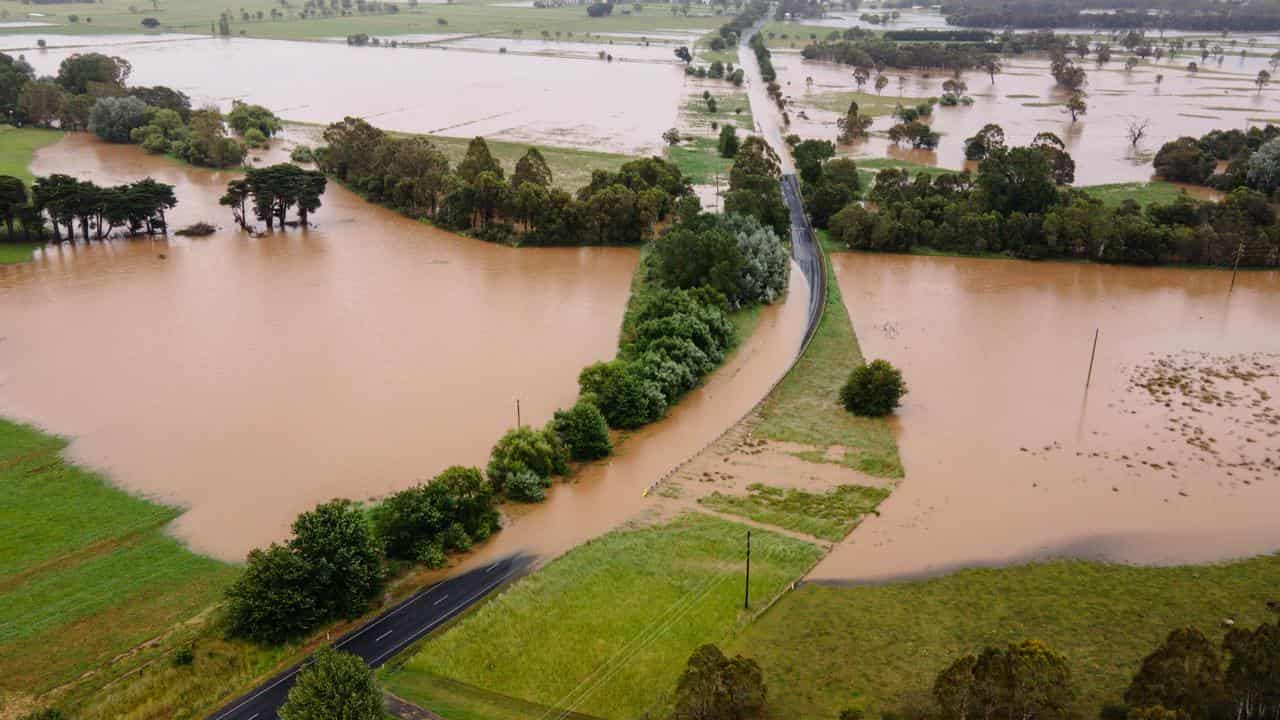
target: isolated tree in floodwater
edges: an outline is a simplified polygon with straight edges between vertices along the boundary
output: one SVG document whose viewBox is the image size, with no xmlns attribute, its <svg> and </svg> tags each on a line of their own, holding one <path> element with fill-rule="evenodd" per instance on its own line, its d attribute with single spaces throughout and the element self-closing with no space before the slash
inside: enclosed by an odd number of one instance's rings
<svg viewBox="0 0 1280 720">
<path fill-rule="evenodd" d="M 979 64 L 979 69 L 988 74 L 993 84 L 995 75 L 1003 71 L 1003 65 L 997 56 L 991 55 L 982 60 Z"/>
<path fill-rule="evenodd" d="M 878 95 L 882 93 L 883 89 L 889 84 L 888 78 L 882 74 L 876 76 L 875 84 L 875 88 Z"/>
<path fill-rule="evenodd" d="M 1150 125 L 1150 121 L 1146 119 L 1139 120 L 1135 119 L 1128 122 L 1126 130 L 1126 134 L 1132 148 L 1136 148 L 1137 145 L 1146 135 Z"/>
<path fill-rule="evenodd" d="M 1065 105 L 1065 109 L 1070 114 L 1073 123 L 1077 121 L 1079 116 L 1087 114 L 1087 106 L 1083 94 L 1077 91 L 1072 93 Z"/>
<path fill-rule="evenodd" d="M 231 208 L 235 222 L 243 228 L 248 229 L 245 213 L 245 208 L 250 196 L 248 184 L 245 179 L 236 179 L 229 182 L 225 193 L 219 200 L 220 204 Z"/>
<path fill-rule="evenodd" d="M 238 221 L 244 226 L 244 208 L 246 200 L 251 200 L 255 216 L 266 223 L 268 229 L 273 229 L 277 219 L 284 228 L 289 209 L 297 207 L 300 225 L 306 226 L 308 215 L 318 209 L 321 204 L 320 198 L 327 184 L 327 177 L 319 171 L 308 171 L 288 162 L 258 169 L 250 169 L 243 180 L 234 180 L 229 183 L 227 192 L 219 202 L 232 208 Z"/>
<path fill-rule="evenodd" d="M 1257 85 L 1259 93 L 1271 81 L 1271 74 L 1266 70 L 1259 70 L 1254 82 Z"/>
</svg>

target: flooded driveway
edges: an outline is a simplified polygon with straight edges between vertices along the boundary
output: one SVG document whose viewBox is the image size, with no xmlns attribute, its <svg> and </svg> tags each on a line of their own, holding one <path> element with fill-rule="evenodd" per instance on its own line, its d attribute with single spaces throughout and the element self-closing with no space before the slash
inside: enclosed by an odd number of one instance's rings
<svg viewBox="0 0 1280 720">
<path fill-rule="evenodd" d="M 1280 501 L 1280 272 L 1242 272 L 1230 296 L 1228 271 L 1131 268 L 1097 265 L 840 253 L 832 257 L 846 304 L 867 358 L 886 358 L 902 368 L 910 390 L 894 423 L 907 476 L 882 507 L 813 571 L 813 580 L 874 581 L 941 573 L 955 568 L 1064 556 L 1163 564 L 1213 561 L 1280 549 L 1274 509 Z M 1090 386 L 1084 391 L 1095 329 L 1101 332 Z"/>
<path fill-rule="evenodd" d="M 625 62 L 419 48 L 357 47 L 321 42 L 294 42 L 236 38 L 208 38 L 179 42 L 119 45 L 109 51 L 132 62 L 131 85 L 167 85 L 189 94 L 196 105 L 213 103 L 227 109 L 233 99 L 262 104 L 288 120 L 326 124 L 357 114 L 383 129 L 464 137 L 476 136 L 632 154 L 650 154 L 660 150 L 662 132 L 674 125 L 682 84 L 682 68 L 673 62 Z M 66 48 L 25 53 L 39 75 L 55 74 L 62 59 L 75 51 Z M 308 67 L 324 75 L 324 82 L 298 82 L 299 72 Z M 643 48 L 658 55 L 663 48 Z"/>
<path fill-rule="evenodd" d="M 127 241 L 47 250 L 33 264 L 0 267 L 0 415 L 21 418 L 74 438 L 73 458 L 107 471 L 126 489 L 188 507 L 174 530 L 196 550 L 236 561 L 249 549 L 283 537 L 296 513 L 330 497 L 368 498 L 411 485 L 452 464 L 485 464 L 492 444 L 514 422 L 517 397 L 526 423 L 544 423 L 555 409 L 575 401 L 577 373 L 585 364 L 612 357 L 638 253 L 622 248 L 509 249 L 445 233 L 374 206 L 331 184 L 312 228 L 254 239 L 231 229 L 230 214 L 216 202 L 231 175 L 187 168 L 131 147 L 105 145 L 76 134 L 38 153 L 35 173 L 66 172 L 107 184 L 151 176 L 174 185 L 181 204 L 169 216 L 174 228 L 199 220 L 216 221 L 224 228 L 209 238 Z"/>
</svg>

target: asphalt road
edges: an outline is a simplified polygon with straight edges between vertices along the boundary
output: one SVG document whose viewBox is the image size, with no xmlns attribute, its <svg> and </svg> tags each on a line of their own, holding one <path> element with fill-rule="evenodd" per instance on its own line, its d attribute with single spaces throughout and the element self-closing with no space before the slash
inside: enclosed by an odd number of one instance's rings
<svg viewBox="0 0 1280 720">
<path fill-rule="evenodd" d="M 517 554 L 501 559 L 488 566 L 475 569 L 428 587 L 385 611 L 374 619 L 337 640 L 332 646 L 363 658 L 370 667 L 377 668 L 414 642 L 460 613 L 527 568 L 533 558 Z M 308 658 L 226 705 L 210 716 L 210 720 L 274 720 L 279 707 L 284 703 L 299 671 L 311 663 L 313 658 Z"/>
<path fill-rule="evenodd" d="M 826 299 L 826 276 L 816 238 L 806 215 L 795 175 L 782 175 L 781 182 L 783 198 L 789 209 L 791 221 L 792 249 L 792 256 L 804 275 L 810 287 L 809 304 L 807 311 L 807 325 L 801 348 L 807 347 L 808 343 L 816 331 Z"/>
</svg>

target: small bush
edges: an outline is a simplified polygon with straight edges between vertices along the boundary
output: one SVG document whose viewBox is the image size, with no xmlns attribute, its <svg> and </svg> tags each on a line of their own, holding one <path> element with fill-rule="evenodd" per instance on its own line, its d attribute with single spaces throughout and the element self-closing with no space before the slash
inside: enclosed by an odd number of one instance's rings
<svg viewBox="0 0 1280 720">
<path fill-rule="evenodd" d="M 845 408 L 856 415 L 874 417 L 887 415 L 899 406 L 901 397 L 908 392 L 900 371 L 885 360 L 877 359 L 868 364 L 855 368 L 840 393 L 841 401 Z"/>
<path fill-rule="evenodd" d="M 291 152 L 290 159 L 297 163 L 311 163 L 315 161 L 315 156 L 314 151 L 311 147 L 304 145 L 297 145 Z"/>
<path fill-rule="evenodd" d="M 577 461 L 587 461 L 606 457 L 611 453 L 612 448 L 608 433 L 608 426 L 605 417 L 598 407 L 592 403 L 581 400 L 569 410 L 557 410 L 551 423 L 554 430 L 568 448 L 570 459 Z"/>
<path fill-rule="evenodd" d="M 607 363 L 598 363 L 584 368 L 579 377 L 579 383 L 581 394 L 592 399 L 604 415 L 611 428 L 630 429 L 640 427 L 659 418 L 665 413 L 667 404 L 661 388 L 656 384 L 645 379 L 624 361 L 615 360 Z"/>
<path fill-rule="evenodd" d="M 212 234 L 216 231 L 216 227 L 208 223 L 201 222 L 196 223 L 175 231 L 175 235 L 181 236 L 204 237 Z"/>
<path fill-rule="evenodd" d="M 534 503 L 541 502 L 545 499 L 546 491 L 550 484 L 549 480 L 540 477 L 531 471 L 527 470 L 520 470 L 507 480 L 507 491 L 508 497 L 516 501 Z"/>
<path fill-rule="evenodd" d="M 195 655 L 192 646 L 188 645 L 184 646 L 176 650 L 173 657 L 173 664 L 176 666 L 190 666 L 194 663 Z"/>
<path fill-rule="evenodd" d="M 547 480 L 554 475 L 562 475 L 568 472 L 568 449 L 558 435 L 550 429 L 540 430 L 525 426 L 509 430 L 492 449 L 487 475 L 496 490 L 510 494 L 512 490 L 509 485 L 521 472 L 528 471 L 541 480 Z"/>
</svg>

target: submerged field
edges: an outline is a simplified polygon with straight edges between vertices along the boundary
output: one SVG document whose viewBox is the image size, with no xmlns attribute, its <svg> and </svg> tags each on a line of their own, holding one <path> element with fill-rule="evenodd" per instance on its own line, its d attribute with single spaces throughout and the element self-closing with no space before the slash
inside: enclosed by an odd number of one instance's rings
<svg viewBox="0 0 1280 720">
<path fill-rule="evenodd" d="M 216 600 L 237 572 L 233 567 L 192 553 L 163 532 L 163 526 L 180 514 L 177 509 L 149 502 L 115 489 L 100 475 L 65 461 L 61 454 L 67 442 L 27 426 L 0 419 L 0 583 L 0 688 L 9 692 L 37 693 L 68 681 L 199 613 Z"/>
</svg>

